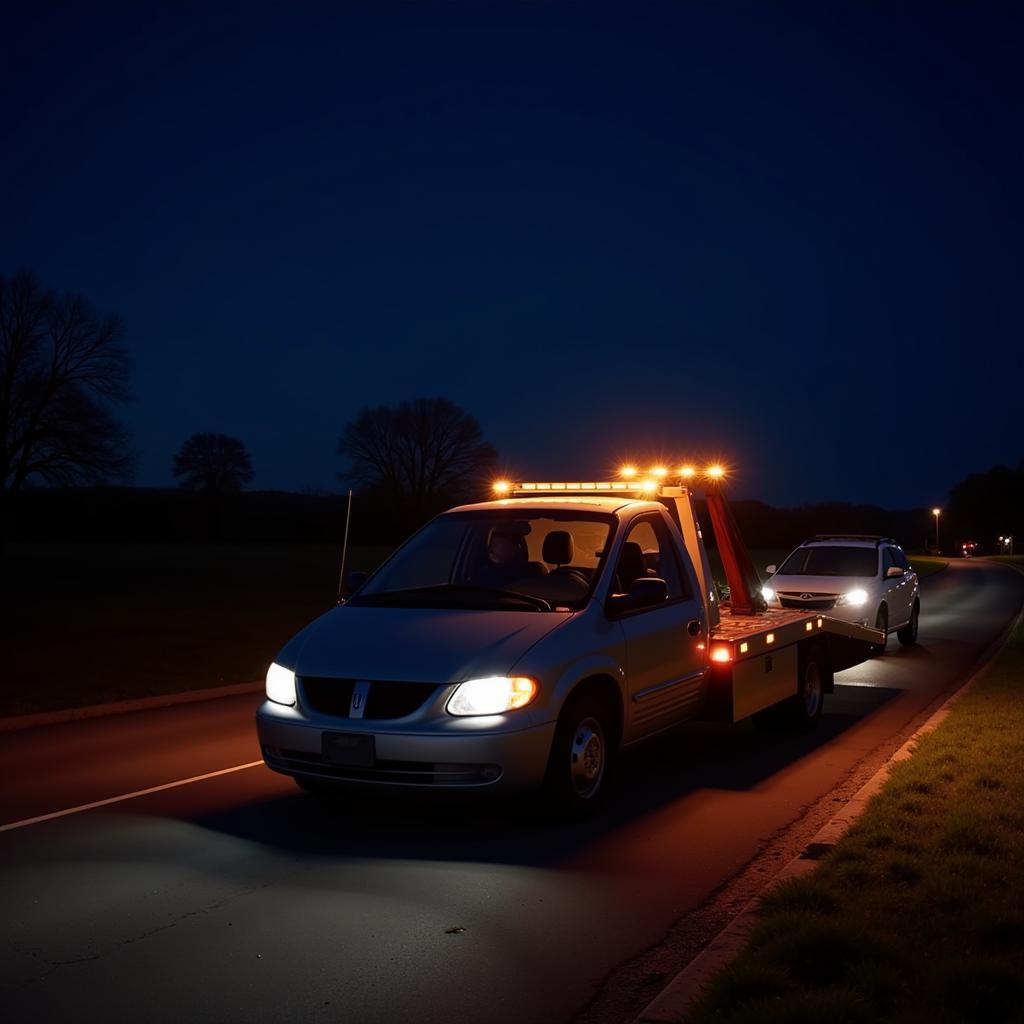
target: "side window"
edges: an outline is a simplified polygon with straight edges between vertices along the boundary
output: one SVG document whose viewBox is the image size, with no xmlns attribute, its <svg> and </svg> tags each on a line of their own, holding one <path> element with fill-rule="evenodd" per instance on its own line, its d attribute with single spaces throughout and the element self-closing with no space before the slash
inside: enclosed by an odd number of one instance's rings
<svg viewBox="0 0 1024 1024">
<path fill-rule="evenodd" d="M 910 569 L 909 563 L 903 550 L 897 547 L 890 548 L 895 564 L 906 570 Z"/>
<path fill-rule="evenodd" d="M 627 592 L 634 580 L 641 577 L 660 578 L 666 582 L 669 600 L 689 596 L 689 588 L 682 574 L 668 530 L 660 518 L 653 516 L 646 516 L 634 522 L 626 535 L 616 569 L 615 591 L 621 593 Z"/>
</svg>

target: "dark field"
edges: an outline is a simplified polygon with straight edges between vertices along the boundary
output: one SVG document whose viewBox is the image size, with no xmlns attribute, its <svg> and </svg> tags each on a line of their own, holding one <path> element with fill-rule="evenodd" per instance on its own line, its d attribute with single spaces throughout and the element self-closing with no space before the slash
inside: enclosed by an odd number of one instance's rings
<svg viewBox="0 0 1024 1024">
<path fill-rule="evenodd" d="M 341 551 L 337 545 L 13 544 L 5 552 L 0 579 L 4 605 L 4 669 L 0 683 L 0 715 L 19 714 L 259 680 L 276 651 L 296 630 L 335 604 Z M 352 548 L 346 569 L 371 569 L 389 552 L 387 548 Z"/>
</svg>

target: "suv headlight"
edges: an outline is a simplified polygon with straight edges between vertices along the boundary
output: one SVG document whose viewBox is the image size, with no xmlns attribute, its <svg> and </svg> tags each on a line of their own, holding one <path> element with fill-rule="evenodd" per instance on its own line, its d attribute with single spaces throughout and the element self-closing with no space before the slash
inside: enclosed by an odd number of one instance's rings
<svg viewBox="0 0 1024 1024">
<path fill-rule="evenodd" d="M 268 670 L 266 678 L 266 695 L 269 700 L 284 705 L 296 705 L 295 672 L 273 662 Z"/>
<path fill-rule="evenodd" d="M 447 704 L 448 713 L 457 716 L 481 716 L 498 714 L 524 707 L 534 699 L 538 691 L 538 683 L 530 677 L 514 677 L 494 676 L 469 680 L 459 684 Z"/>
<path fill-rule="evenodd" d="M 854 607 L 858 607 L 864 605 L 868 600 L 868 594 L 864 589 L 857 588 L 839 596 L 836 605 L 839 606 L 847 605 Z"/>
</svg>

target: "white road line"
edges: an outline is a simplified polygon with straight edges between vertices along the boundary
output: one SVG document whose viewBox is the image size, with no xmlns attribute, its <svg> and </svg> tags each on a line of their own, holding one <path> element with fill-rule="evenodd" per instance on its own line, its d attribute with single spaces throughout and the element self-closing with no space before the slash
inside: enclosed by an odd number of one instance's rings
<svg viewBox="0 0 1024 1024">
<path fill-rule="evenodd" d="M 172 782 L 62 810 L 6 824 L 0 826 L 0 832 L 10 831 L 66 816 L 167 790 L 228 774 L 263 765 L 265 763 L 261 760 L 212 772 L 186 779 Z"/>
</svg>

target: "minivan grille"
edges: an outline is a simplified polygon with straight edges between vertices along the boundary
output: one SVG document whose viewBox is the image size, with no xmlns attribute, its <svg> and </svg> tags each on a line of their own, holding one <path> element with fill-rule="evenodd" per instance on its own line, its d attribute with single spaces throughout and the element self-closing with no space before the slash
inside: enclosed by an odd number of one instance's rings
<svg viewBox="0 0 1024 1024">
<path fill-rule="evenodd" d="M 380 681 L 369 682 L 369 691 L 363 716 L 364 720 L 389 720 L 403 718 L 417 711 L 436 693 L 438 686 L 430 683 Z M 319 713 L 348 719 L 356 680 L 324 677 L 299 677 L 303 706 Z"/>
<path fill-rule="evenodd" d="M 839 595 L 823 593 L 811 593 L 809 597 L 804 599 L 799 592 L 780 592 L 778 594 L 780 604 L 785 608 L 793 608 L 811 610 L 827 610 L 833 608 Z"/>
</svg>

